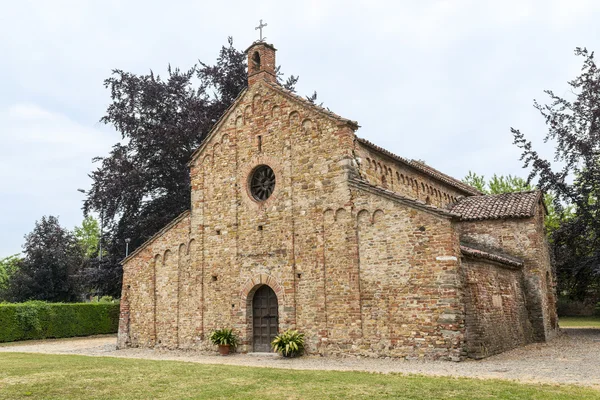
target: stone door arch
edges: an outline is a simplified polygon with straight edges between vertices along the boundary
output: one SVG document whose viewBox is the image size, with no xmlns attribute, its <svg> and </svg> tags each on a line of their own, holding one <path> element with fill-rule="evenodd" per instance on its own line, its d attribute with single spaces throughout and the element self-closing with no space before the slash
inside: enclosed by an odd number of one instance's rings
<svg viewBox="0 0 600 400">
<path fill-rule="evenodd" d="M 252 337 L 253 351 L 258 352 L 271 352 L 271 342 L 278 333 L 279 318 L 278 307 L 278 300 L 275 291 L 267 285 L 261 285 L 255 292 L 252 299 Z"/>
</svg>

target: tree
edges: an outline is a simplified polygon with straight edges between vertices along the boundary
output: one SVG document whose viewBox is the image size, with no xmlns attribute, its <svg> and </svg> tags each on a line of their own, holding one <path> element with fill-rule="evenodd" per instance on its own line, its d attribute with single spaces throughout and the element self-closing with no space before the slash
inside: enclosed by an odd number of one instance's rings
<svg viewBox="0 0 600 400">
<path fill-rule="evenodd" d="M 584 48 L 575 48 L 575 55 L 584 59 L 580 75 L 568 82 L 572 94 L 567 98 L 559 96 L 549 89 L 544 92 L 550 97 L 550 104 L 543 105 L 534 100 L 534 106 L 543 117 L 548 130 L 544 141 L 553 141 L 556 145 L 554 159 L 560 166 L 554 165 L 535 151 L 533 145 L 520 130 L 511 128 L 515 143 L 522 151 L 521 159 L 525 168 L 530 168 L 529 182 L 537 178 L 537 185 L 543 190 L 554 194 L 554 208 L 563 217 L 569 213 L 568 205 L 572 207 L 570 218 L 562 218 L 559 226 L 552 234 L 552 248 L 558 275 L 559 291 L 574 298 L 583 299 L 590 296 L 597 298 L 600 294 L 600 204 L 599 200 L 600 196 L 600 73 L 594 59 L 594 53 Z"/>
<path fill-rule="evenodd" d="M 484 193 L 488 193 L 487 182 L 486 184 L 485 178 L 483 175 L 479 175 L 471 171 L 469 171 L 468 175 L 463 178 L 463 182 L 477 189 L 481 192 Z"/>
<path fill-rule="evenodd" d="M 494 174 L 490 180 L 486 181 L 484 175 L 479 175 L 471 171 L 469 171 L 468 175 L 462 180 L 467 184 L 476 188 L 480 191 L 487 194 L 496 194 L 517 192 L 533 190 L 534 188 L 524 179 L 516 176 L 508 175 L 506 176 Z"/>
<path fill-rule="evenodd" d="M 67 230 L 60 226 L 58 219 L 53 216 L 43 216 L 35 225 L 33 231 L 25 236 L 24 252 L 24 258 L 18 269 L 10 279 L 7 296 L 10 301 L 42 300 L 59 302 L 63 301 L 67 302 L 77 300 L 79 295 L 78 286 L 78 274 L 83 258 L 83 254 L 74 236 Z"/>
<path fill-rule="evenodd" d="M 0 259 L 0 302 L 6 299 L 10 281 L 13 276 L 19 271 L 23 262 L 22 257 L 18 254 L 16 254 Z"/>
<path fill-rule="evenodd" d="M 99 223 L 95 218 L 90 215 L 87 215 L 82 222 L 81 226 L 75 227 L 73 233 L 78 243 L 86 258 L 91 258 L 97 255 L 100 233 Z"/>
<path fill-rule="evenodd" d="M 125 239 L 129 238 L 132 251 L 190 206 L 190 184 L 187 164 L 193 151 L 199 146 L 212 127 L 247 85 L 246 54 L 236 49 L 230 37 L 227 46 L 223 46 L 214 66 L 200 62 L 186 70 L 168 67 L 166 80 L 155 74 L 137 75 L 116 69 L 104 83 L 110 91 L 112 101 L 100 122 L 111 125 L 121 134 L 123 140 L 115 145 L 108 156 L 94 159 L 101 164 L 91 175 L 93 182 L 84 205 L 84 214 L 97 210 L 106 228 L 102 242 L 107 250 L 107 256 L 100 260 L 90 260 L 90 266 L 86 270 L 86 278 L 94 287 L 103 288 L 102 294 L 119 296 L 121 288 L 121 261 L 125 254 Z M 292 91 L 298 78 L 291 75 L 283 85 Z M 278 67 L 277 76 L 283 79 Z"/>
</svg>

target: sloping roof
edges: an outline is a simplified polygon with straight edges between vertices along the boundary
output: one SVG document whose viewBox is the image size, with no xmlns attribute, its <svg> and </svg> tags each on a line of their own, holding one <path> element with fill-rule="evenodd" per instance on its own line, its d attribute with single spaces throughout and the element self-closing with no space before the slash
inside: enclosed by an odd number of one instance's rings
<svg viewBox="0 0 600 400">
<path fill-rule="evenodd" d="M 487 251 L 481 250 L 467 245 L 461 244 L 460 247 L 462 255 L 469 256 L 475 258 L 485 259 L 503 264 L 514 267 L 521 267 L 524 265 L 524 261 L 518 258 L 502 254 L 494 253 Z"/>
<path fill-rule="evenodd" d="M 268 86 L 274 89 L 280 93 L 294 101 L 299 102 L 304 106 L 310 108 L 315 111 L 328 117 L 343 123 L 351 126 L 353 130 L 357 130 L 359 126 L 358 122 L 348 119 L 342 117 L 325 108 L 321 107 L 305 98 L 294 93 L 284 88 L 280 84 L 268 81 L 264 81 Z"/>
<path fill-rule="evenodd" d="M 255 40 L 244 52 L 244 53 L 248 53 L 249 50 L 253 47 L 260 44 L 261 45 L 271 48 L 273 50 L 277 51 L 273 44 L 268 43 L 263 40 Z"/>
<path fill-rule="evenodd" d="M 134 251 L 121 261 L 122 266 L 124 264 L 144 249 L 156 239 L 162 235 L 172 227 L 182 220 L 186 217 L 190 215 L 190 210 L 186 210 L 170 222 L 155 234 L 147 240 Z"/>
<path fill-rule="evenodd" d="M 357 141 L 375 151 L 385 155 L 431 177 L 447 184 L 465 193 L 472 195 L 479 195 L 483 194 L 479 190 L 436 169 L 416 160 L 410 160 L 399 156 L 365 139 L 355 136 Z M 262 83 L 278 92 L 286 97 L 327 117 L 350 126 L 354 131 L 360 127 L 358 122 L 342 117 L 325 108 L 321 107 L 305 98 L 294 93 L 284 88 L 278 83 L 263 80 Z M 188 166 L 190 166 L 197 157 L 208 142 L 210 138 L 219 127 L 241 99 L 248 89 L 248 87 L 241 91 L 237 97 L 214 125 L 206 136 L 201 145 L 192 153 Z"/>
<path fill-rule="evenodd" d="M 400 195 L 396 193 L 378 186 L 373 185 L 360 179 L 351 178 L 348 183 L 353 187 L 381 195 L 414 208 L 417 208 L 432 213 L 446 217 L 453 218 L 458 218 L 461 216 L 446 209 L 436 207 L 436 206 L 428 204 L 422 201 Z"/>
<path fill-rule="evenodd" d="M 536 207 L 541 197 L 541 193 L 538 189 L 533 191 L 508 193 L 492 195 L 476 196 L 461 198 L 455 203 L 449 206 L 449 210 L 461 215 L 461 221 L 467 221 L 516 218 L 528 218 L 534 216 Z"/>
<path fill-rule="evenodd" d="M 468 185 L 463 182 L 441 172 L 421 162 L 414 160 L 410 160 L 399 156 L 365 139 L 357 137 L 357 141 L 373 150 L 374 150 L 417 170 L 433 178 L 452 186 L 461 191 L 473 195 L 481 195 L 482 193 L 474 187 Z"/>
<path fill-rule="evenodd" d="M 358 129 L 359 125 L 356 121 L 350 120 L 342 117 L 334 113 L 329 110 L 319 106 L 296 94 L 284 88 L 279 84 L 264 80 L 262 83 L 269 87 L 274 89 L 278 92 L 292 100 L 300 103 L 304 106 L 309 108 L 323 115 L 348 125 L 354 130 Z M 248 90 L 248 87 L 247 87 L 241 91 L 236 98 L 216 122 L 206 136 L 198 148 L 193 152 L 187 165 L 190 166 L 196 158 L 201 152 L 203 148 L 209 140 L 213 133 L 220 127 L 222 123 Z"/>
</svg>

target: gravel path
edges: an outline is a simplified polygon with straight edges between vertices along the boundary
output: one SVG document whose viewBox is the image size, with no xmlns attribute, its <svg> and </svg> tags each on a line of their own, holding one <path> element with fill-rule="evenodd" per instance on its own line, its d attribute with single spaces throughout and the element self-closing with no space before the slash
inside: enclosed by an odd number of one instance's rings
<svg viewBox="0 0 600 400">
<path fill-rule="evenodd" d="M 481 360 L 468 360 L 460 363 L 439 361 L 410 361 L 386 359 L 375 359 L 351 357 L 345 358 L 338 358 L 307 356 L 296 359 L 284 359 L 275 355 L 253 354 L 234 354 L 226 357 L 192 351 L 174 350 L 132 349 L 116 350 L 116 335 L 99 336 L 95 337 L 20 342 L 0 345 L 0 352 L 26 352 L 56 354 L 74 354 L 92 356 L 103 356 L 160 360 L 172 360 L 213 364 L 282 368 L 305 370 L 349 370 L 385 373 L 409 373 L 440 376 L 495 378 L 531 382 L 570 384 L 590 386 L 600 389 L 600 329 L 563 329 L 561 335 L 548 343 L 530 345 Z"/>
</svg>

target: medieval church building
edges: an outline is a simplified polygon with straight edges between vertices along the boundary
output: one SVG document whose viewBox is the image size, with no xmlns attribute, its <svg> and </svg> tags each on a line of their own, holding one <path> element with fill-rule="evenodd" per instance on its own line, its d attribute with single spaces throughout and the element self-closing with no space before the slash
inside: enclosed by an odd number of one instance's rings
<svg viewBox="0 0 600 400">
<path fill-rule="evenodd" d="M 487 195 L 423 163 L 402 158 L 356 135 L 358 125 L 287 91 L 276 82 L 275 47 L 260 40 L 248 48 L 248 84 L 190 159 L 191 203 L 189 208 L 123 261 L 124 272 L 118 347 L 149 347 L 214 349 L 207 338 L 214 329 L 233 328 L 241 335 L 241 352 L 267 352 L 276 334 L 292 327 L 306 334 L 306 353 L 326 355 L 344 354 L 458 360 L 468 357 L 480 358 L 529 343 L 548 340 L 557 330 L 554 281 L 544 229 L 546 211 L 539 191 L 494 195 Z"/>
</svg>

